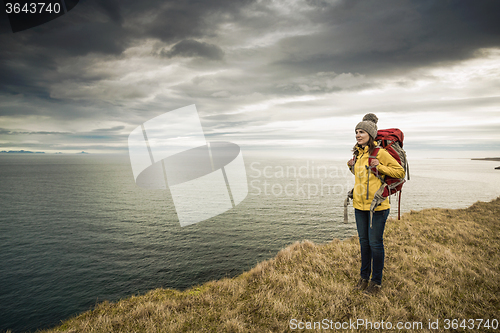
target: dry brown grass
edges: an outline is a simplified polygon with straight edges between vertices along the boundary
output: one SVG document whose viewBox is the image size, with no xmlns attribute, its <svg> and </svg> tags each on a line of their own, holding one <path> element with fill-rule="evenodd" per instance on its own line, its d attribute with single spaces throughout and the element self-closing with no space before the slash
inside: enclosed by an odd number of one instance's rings
<svg viewBox="0 0 500 333">
<path fill-rule="evenodd" d="M 289 325 L 291 319 L 314 322 L 326 319 L 338 322 L 367 318 L 373 322 L 422 322 L 424 330 L 413 330 L 420 332 L 427 331 L 428 321 L 440 319 L 440 329 L 432 332 L 443 331 L 444 319 L 500 319 L 500 197 L 489 203 L 478 202 L 467 209 L 454 210 L 442 209 L 429 209 L 405 214 L 400 221 L 389 219 L 385 233 L 386 261 L 382 293 L 375 297 L 368 297 L 351 289 L 358 277 L 360 255 L 357 237 L 342 241 L 336 240 L 324 245 L 316 245 L 308 241 L 293 244 L 279 252 L 275 258 L 261 263 L 249 271 L 235 278 L 210 282 L 183 292 L 172 290 L 158 289 L 141 296 L 134 296 L 115 303 L 104 302 L 91 311 L 82 314 L 47 332 L 291 332 Z"/>
</svg>

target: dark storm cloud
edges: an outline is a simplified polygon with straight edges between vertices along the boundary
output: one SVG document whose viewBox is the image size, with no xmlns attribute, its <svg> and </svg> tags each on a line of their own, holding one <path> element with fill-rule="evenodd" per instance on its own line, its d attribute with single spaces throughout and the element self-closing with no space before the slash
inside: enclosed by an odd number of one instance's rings
<svg viewBox="0 0 500 333">
<path fill-rule="evenodd" d="M 201 37 L 215 34 L 219 23 L 237 18 L 241 9 L 252 3 L 256 0 L 213 0 L 209 1 L 191 0 L 184 1 L 170 1 L 166 2 L 158 1 L 148 1 L 144 2 L 144 8 L 142 3 L 129 6 L 129 11 L 136 11 L 136 13 L 144 13 L 143 18 L 145 21 L 144 25 L 138 29 L 144 36 L 155 37 L 170 43 L 184 39 Z"/>
<path fill-rule="evenodd" d="M 441 62 L 449 62 L 471 58 L 477 49 L 500 45 L 500 21 L 497 16 L 500 11 L 500 2 L 487 0 L 473 1 L 460 0 L 442 1 L 423 0 L 413 1 L 387 0 L 377 1 L 346 0 L 327 6 L 323 2 L 309 2 L 322 10 L 312 13 L 311 18 L 328 26 L 330 30 L 313 36 L 299 36 L 291 37 L 281 42 L 281 46 L 289 51 L 291 56 L 276 63 L 300 71 L 313 72 L 333 70 L 337 72 L 376 73 L 387 73 L 393 71 L 402 71 L 413 68 L 432 65 Z"/>
<path fill-rule="evenodd" d="M 121 14 L 121 10 L 119 1 L 115 0 L 107 0 L 103 1 L 98 1 L 97 4 L 103 11 L 113 22 L 121 25 L 123 22 L 123 17 Z"/>
<path fill-rule="evenodd" d="M 52 50 L 51 54 L 54 58 L 78 56 L 90 53 L 96 53 L 113 55 L 117 55 L 121 53 L 127 45 L 127 41 L 124 35 L 121 27 L 114 24 L 97 22 L 88 22 L 79 24 L 70 24 L 64 28 L 47 34 L 42 34 L 32 41 L 31 45 L 37 47 L 41 50 Z"/>
<path fill-rule="evenodd" d="M 184 40 L 174 45 L 169 51 L 162 50 L 162 55 L 171 58 L 176 56 L 187 57 L 200 57 L 209 59 L 214 60 L 219 60 L 223 58 L 224 54 L 221 48 L 216 45 L 211 44 L 203 42 L 192 40 Z"/>
<path fill-rule="evenodd" d="M 60 78 L 55 71 L 56 64 L 90 54 L 118 56 L 135 41 L 151 37 L 159 38 L 165 42 L 173 43 L 188 39 L 178 44 L 171 54 L 185 56 L 189 53 L 211 59 L 221 59 L 223 52 L 216 46 L 203 43 L 197 44 L 189 39 L 215 33 L 218 24 L 211 21 L 221 17 L 233 17 L 242 6 L 251 1 L 235 1 L 223 0 L 203 2 L 195 0 L 181 1 L 118 1 L 114 0 L 98 1 L 87 0 L 82 2 L 66 15 L 38 27 L 14 34 L 5 32 L 0 35 L 1 48 L 0 55 L 0 90 L 13 93 L 23 91 L 27 88 L 41 93 L 47 89 L 47 82 L 54 82 Z M 3 26 L 7 17 L 2 17 Z"/>
<path fill-rule="evenodd" d="M 0 35 L 0 42 L 3 46 L 0 50 L 0 91 L 5 93 L 18 94 L 23 94 L 27 97 L 34 96 L 45 98 L 49 98 L 49 85 L 65 78 L 57 72 L 57 67 L 63 63 L 71 62 L 75 57 L 93 53 L 105 55 L 119 55 L 124 49 L 126 45 L 126 34 L 113 22 L 108 20 L 92 21 L 90 12 L 94 12 L 98 9 L 90 1 L 76 7 L 70 12 L 60 18 L 35 28 L 17 33 L 5 33 Z M 95 17 L 100 18 L 96 12 Z M 84 16 L 89 16 L 88 20 Z M 92 5 L 93 9 L 89 9 Z"/>
<path fill-rule="evenodd" d="M 297 35 L 282 39 L 275 45 L 268 46 L 269 54 L 278 49 L 284 54 L 280 57 L 271 58 L 244 75 L 272 75 L 267 85 L 256 87 L 261 91 L 294 95 L 304 90 L 292 80 L 319 72 L 356 73 L 362 74 L 399 72 L 415 68 L 472 57 L 478 48 L 500 45 L 500 24 L 496 14 L 500 12 L 500 2 L 487 0 L 417 1 L 383 0 L 379 1 L 353 0 L 337 2 L 307 0 L 307 11 L 293 10 L 285 14 L 270 10 L 267 2 L 217 0 L 213 1 L 145 1 L 89 0 L 82 2 L 69 13 L 54 21 L 18 34 L 4 34 L 0 37 L 3 46 L 0 55 L 0 87 L 3 91 L 35 93 L 42 97 L 49 84 L 62 79 L 56 72 L 57 63 L 72 61 L 75 57 L 91 54 L 119 57 L 128 46 L 137 41 L 149 37 L 158 38 L 167 45 L 160 54 L 170 57 L 199 57 L 209 60 L 221 60 L 225 52 L 218 46 L 198 39 L 205 37 L 216 37 L 221 23 L 228 22 L 240 27 L 245 31 L 258 35 L 277 29 L 282 32 L 301 24 L 321 27 L 317 32 Z M 79 64 L 75 63 L 75 72 L 79 74 Z"/>
</svg>

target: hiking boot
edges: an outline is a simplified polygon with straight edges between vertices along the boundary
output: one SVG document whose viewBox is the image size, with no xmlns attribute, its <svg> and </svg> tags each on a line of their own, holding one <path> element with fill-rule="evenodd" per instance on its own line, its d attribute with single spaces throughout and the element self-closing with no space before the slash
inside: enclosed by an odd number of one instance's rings
<svg viewBox="0 0 500 333">
<path fill-rule="evenodd" d="M 366 289 L 368 285 L 368 280 L 366 279 L 360 278 L 357 284 L 358 285 L 355 285 L 354 289 L 360 290 L 362 291 Z"/>
<path fill-rule="evenodd" d="M 364 290 L 363 294 L 370 296 L 375 295 L 379 293 L 381 289 L 381 285 L 378 284 L 373 281 L 370 281 L 367 288 Z"/>
</svg>

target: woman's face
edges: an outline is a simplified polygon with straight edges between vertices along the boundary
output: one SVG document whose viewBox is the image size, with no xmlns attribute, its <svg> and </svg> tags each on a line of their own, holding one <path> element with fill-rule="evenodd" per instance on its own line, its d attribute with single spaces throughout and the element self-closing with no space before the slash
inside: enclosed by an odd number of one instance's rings
<svg viewBox="0 0 500 333">
<path fill-rule="evenodd" d="M 369 134 L 365 131 L 361 129 L 357 129 L 355 133 L 356 133 L 356 139 L 358 144 L 362 146 L 364 146 L 368 143 L 369 139 Z"/>
</svg>

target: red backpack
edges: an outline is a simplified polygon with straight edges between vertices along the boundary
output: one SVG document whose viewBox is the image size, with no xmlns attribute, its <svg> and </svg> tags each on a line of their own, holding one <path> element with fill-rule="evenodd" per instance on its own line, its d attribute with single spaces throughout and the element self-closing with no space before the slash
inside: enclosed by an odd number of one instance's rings
<svg viewBox="0 0 500 333">
<path fill-rule="evenodd" d="M 381 148 L 385 149 L 403 168 L 408 180 L 410 179 L 409 174 L 409 167 L 405 151 L 403 149 L 403 145 L 404 135 L 402 131 L 398 129 L 392 128 L 390 129 L 378 130 L 377 135 L 375 139 L 378 143 L 378 147 L 374 149 L 372 153 L 369 157 L 368 165 L 371 165 L 372 160 L 377 156 L 378 152 Z M 375 167 L 370 167 L 371 172 L 380 179 L 382 185 L 375 194 L 370 209 L 372 214 L 377 206 L 378 206 L 391 195 L 399 192 L 398 203 L 398 221 L 400 217 L 401 192 L 405 179 L 394 178 L 389 176 L 385 176 L 380 175 Z M 347 206 L 349 202 L 349 198 L 352 199 L 352 191 L 351 189 L 344 204 L 344 222 L 347 222 Z M 354 163 L 356 160 L 356 154 L 354 157 Z"/>
</svg>

